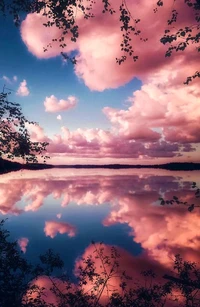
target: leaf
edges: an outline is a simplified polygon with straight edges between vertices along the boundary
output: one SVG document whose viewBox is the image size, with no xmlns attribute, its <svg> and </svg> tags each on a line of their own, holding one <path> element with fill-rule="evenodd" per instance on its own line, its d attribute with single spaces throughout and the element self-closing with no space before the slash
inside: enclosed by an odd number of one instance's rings
<svg viewBox="0 0 200 307">
<path fill-rule="evenodd" d="M 188 211 L 191 212 L 194 210 L 194 204 L 193 204 L 188 207 Z"/>
</svg>

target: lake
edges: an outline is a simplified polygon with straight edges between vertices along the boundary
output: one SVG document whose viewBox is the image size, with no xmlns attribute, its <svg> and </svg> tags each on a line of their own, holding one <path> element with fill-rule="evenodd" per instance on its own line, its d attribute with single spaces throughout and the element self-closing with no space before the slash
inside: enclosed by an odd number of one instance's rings
<svg viewBox="0 0 200 307">
<path fill-rule="evenodd" d="M 174 195 L 189 203 L 198 203 L 194 196 L 194 191 L 191 186 L 194 180 L 200 186 L 200 171 L 193 171 L 189 172 L 146 169 L 113 170 L 99 169 L 47 169 L 49 170 L 30 171 L 26 170 L 0 175 L 0 207 L 1 219 L 8 218 L 5 225 L 11 233 L 11 238 L 18 241 L 25 256 L 33 262 L 37 262 L 37 257 L 49 248 L 60 254 L 65 263 L 66 268 L 71 275 L 74 268 L 81 256 L 85 257 L 94 251 L 90 241 L 102 242 L 105 250 L 112 246 L 118 247 L 121 257 L 121 266 L 127 271 L 139 272 L 145 269 L 152 268 L 162 273 L 172 267 L 174 256 L 180 252 L 184 259 L 198 262 L 200 258 L 200 212 L 198 207 L 192 212 L 188 212 L 187 207 L 182 205 L 160 205 L 159 197 L 170 200 Z"/>
</svg>

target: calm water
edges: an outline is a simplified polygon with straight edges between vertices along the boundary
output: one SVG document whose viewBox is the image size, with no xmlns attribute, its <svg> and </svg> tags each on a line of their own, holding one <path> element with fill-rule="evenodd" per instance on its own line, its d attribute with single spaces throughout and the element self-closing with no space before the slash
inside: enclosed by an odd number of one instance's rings
<svg viewBox="0 0 200 307">
<path fill-rule="evenodd" d="M 37 256 L 50 248 L 59 253 L 64 260 L 68 269 L 73 269 L 78 257 L 87 255 L 92 252 L 91 240 L 104 243 L 105 249 L 112 245 L 118 246 L 120 251 L 122 264 L 125 270 L 131 270 L 140 271 L 151 266 L 163 272 L 172 265 L 172 260 L 175 254 L 179 253 L 186 259 L 199 261 L 200 237 L 200 211 L 197 207 L 192 213 L 188 212 L 186 207 L 180 206 L 161 206 L 158 200 L 159 196 L 170 200 L 175 195 L 189 202 L 194 202 L 194 193 L 190 186 L 193 181 L 200 182 L 200 172 L 173 172 L 161 170 L 74 170 L 60 169 L 52 169 L 39 171 L 22 171 L 1 175 L 0 180 L 0 209 L 1 219 L 8 218 L 5 227 L 11 231 L 12 239 L 18 240 L 26 256 L 33 262 L 37 261 Z"/>
</svg>

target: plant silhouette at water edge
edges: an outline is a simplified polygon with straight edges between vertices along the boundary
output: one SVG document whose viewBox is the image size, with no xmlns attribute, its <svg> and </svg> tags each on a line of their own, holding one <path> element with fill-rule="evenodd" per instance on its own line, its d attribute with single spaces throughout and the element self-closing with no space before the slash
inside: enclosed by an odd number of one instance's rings
<svg viewBox="0 0 200 307">
<path fill-rule="evenodd" d="M 75 272 L 76 278 L 76 282 L 72 282 L 64 271 L 64 264 L 59 255 L 50 250 L 39 257 L 40 262 L 36 266 L 28 262 L 19 250 L 17 242 L 10 242 L 10 232 L 4 228 L 5 221 L 0 222 L 0 307 L 13 307 L 54 307 L 81 306 L 90 307 L 103 306 L 112 307 L 127 306 L 140 307 L 183 306 L 187 307 L 191 306 L 195 307 L 200 305 L 200 270 L 196 263 L 183 260 L 180 255 L 175 255 L 173 271 L 169 274 L 168 272 L 159 280 L 151 268 L 141 273 L 141 277 L 138 281 L 134 276 L 129 276 L 121 267 L 121 257 L 117 247 L 111 247 L 108 253 L 103 243 L 98 243 L 92 242 L 93 253 L 78 259 Z"/>
</svg>

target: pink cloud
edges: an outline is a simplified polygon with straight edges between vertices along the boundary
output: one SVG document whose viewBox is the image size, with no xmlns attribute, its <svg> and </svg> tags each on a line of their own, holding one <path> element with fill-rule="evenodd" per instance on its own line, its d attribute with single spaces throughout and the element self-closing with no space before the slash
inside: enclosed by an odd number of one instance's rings
<svg viewBox="0 0 200 307">
<path fill-rule="evenodd" d="M 91 131 L 79 129 L 78 131 L 70 133 L 68 141 L 60 135 L 57 136 L 50 140 L 50 144 L 47 150 L 50 154 L 63 154 L 67 156 L 95 158 L 103 158 L 108 157 L 113 158 L 134 158 L 138 159 L 140 156 L 153 157 L 175 157 L 179 151 L 182 145 L 175 144 L 171 144 L 165 141 L 155 142 L 153 138 L 157 138 L 159 134 L 156 132 L 150 132 L 149 134 L 153 140 L 150 144 L 148 139 L 146 140 L 147 144 L 143 143 L 143 139 L 146 137 L 143 131 L 138 131 L 138 140 L 130 140 L 126 137 L 121 136 L 121 137 L 111 133 L 108 131 L 103 131 L 99 129 L 94 132 L 94 138 L 89 140 L 87 131 L 90 134 Z M 108 137 L 100 139 L 100 134 Z"/>
<path fill-rule="evenodd" d="M 153 180 L 144 170 L 142 179 L 139 178 L 137 170 L 126 170 L 125 172 L 121 170 L 119 172 L 103 170 L 97 171 L 87 170 L 87 177 L 85 174 L 85 170 L 72 170 L 74 171 L 67 174 L 65 170 L 55 169 L 54 170 L 52 175 L 52 170 L 37 171 L 37 175 L 34 171 L 23 171 L 19 173 L 12 174 L 12 178 L 3 175 L 1 176 L 0 193 L 0 210 L 2 214 L 19 214 L 25 211 L 37 211 L 45 203 L 48 196 L 51 195 L 63 207 L 67 206 L 70 202 L 74 202 L 80 205 L 100 205 L 109 202 L 113 202 L 117 198 L 124 194 L 124 189 L 128 191 L 132 189 L 133 179 L 134 181 L 134 186 L 137 190 L 142 191 L 145 189 L 143 184 L 148 184 L 150 189 L 158 189 L 159 185 L 155 178 Z M 167 176 L 162 179 L 167 189 L 177 189 L 178 185 L 173 176 Z M 18 208 L 17 204 L 24 198 L 26 202 L 24 208 Z M 153 170 L 153 174 L 159 176 L 160 172 L 157 170 Z M 116 184 L 118 188 L 116 191 Z M 118 183 L 120 180 L 120 186 Z"/>
<path fill-rule="evenodd" d="M 46 221 L 45 224 L 44 231 L 46 236 L 50 236 L 53 239 L 57 234 L 58 233 L 62 234 L 67 233 L 68 236 L 70 237 L 74 237 L 76 234 L 76 228 L 73 226 L 69 224 L 64 222 L 50 221 Z"/>
<path fill-rule="evenodd" d="M 148 128 L 141 130 L 139 128 L 131 131 L 124 132 L 122 128 L 117 135 L 113 130 L 112 132 L 101 129 L 78 129 L 71 132 L 65 127 L 61 127 L 61 134 L 56 135 L 52 138 L 49 138 L 43 134 L 42 128 L 38 129 L 39 128 L 34 129 L 34 133 L 32 132 L 31 136 L 34 141 L 40 140 L 49 142 L 49 146 L 47 148 L 47 152 L 50 156 L 63 154 L 64 156 L 88 158 L 119 158 L 117 159 L 126 158 L 133 158 L 137 159 L 143 156 L 148 158 L 153 157 L 176 157 L 183 145 L 175 143 L 171 143 L 161 139 L 161 135 L 160 132 L 154 131 Z M 188 151 L 193 151 L 192 147 L 188 147 Z"/>
<path fill-rule="evenodd" d="M 163 265 L 167 266 L 171 265 L 171 260 L 175 254 L 180 253 L 186 259 L 193 261 L 199 261 L 198 251 L 200 247 L 200 242 L 197 230 L 199 226 L 199 212 L 197 211 L 192 215 L 187 211 L 185 207 L 175 206 L 169 208 L 166 206 L 161 207 L 156 204 L 158 200 L 157 192 L 149 190 L 142 193 L 136 192 L 132 195 L 127 195 L 119 199 L 119 201 L 114 210 L 114 207 L 110 214 L 104 221 L 104 225 L 107 226 L 117 223 L 127 223 L 131 229 L 130 235 L 134 236 L 134 241 L 141 244 L 142 247 L 151 259 L 153 259 Z M 194 202 L 194 194 L 191 192 L 184 192 L 177 191 L 175 194 L 180 197 L 185 201 Z M 170 191 L 170 194 L 166 193 L 164 198 L 168 199 L 174 195 L 174 191 Z M 173 236 L 175 232 L 177 236 Z"/>
<path fill-rule="evenodd" d="M 144 285 L 146 281 L 146 286 L 150 283 L 157 283 L 161 285 L 165 282 L 162 276 L 168 272 L 169 272 L 167 268 L 159 263 L 154 261 L 153 259 L 149 259 L 145 253 L 139 256 L 134 256 L 124 249 L 117 246 L 111 246 L 106 244 L 96 243 L 95 246 L 91 244 L 85 250 L 81 258 L 76 261 L 74 273 L 77 276 L 81 275 L 80 266 L 84 272 L 87 262 L 83 259 L 89 259 L 94 263 L 95 271 L 100 276 L 104 279 L 105 277 L 105 271 L 110 277 L 106 287 L 103 287 L 100 283 L 99 288 L 95 287 L 95 283 L 99 281 L 97 276 L 92 279 L 88 277 L 82 287 L 83 291 L 90 294 L 97 294 L 100 289 L 102 290 L 102 294 L 100 299 L 100 303 L 104 305 L 109 299 L 113 292 L 123 293 L 120 286 L 123 279 L 120 278 L 124 273 L 132 279 L 123 280 L 126 282 L 126 290 L 133 289 Z M 146 278 L 140 273 L 150 269 L 156 274 L 156 280 Z M 116 260 L 119 266 L 111 272 L 111 268 Z M 101 260 L 104 256 L 104 266 Z M 115 253 L 120 256 L 115 258 Z M 106 262 L 107 257 L 110 261 Z M 168 297 L 166 297 L 168 304 Z M 103 256 L 99 256 L 100 253 Z M 168 307 L 172 304 L 167 305 Z"/>
<path fill-rule="evenodd" d="M 30 124 L 26 123 L 26 127 L 30 133 L 30 134 L 32 141 L 47 142 L 50 140 L 46 135 L 45 137 L 45 133 L 43 128 L 37 124 Z"/>
<path fill-rule="evenodd" d="M 61 36 L 61 30 L 60 30 L 56 27 L 52 27 L 50 32 L 48 28 L 43 26 L 43 24 L 47 22 L 47 18 L 44 17 L 40 14 L 35 13 L 33 14 L 28 14 L 25 19 L 22 23 L 20 30 L 23 40 L 27 47 L 29 51 L 39 58 L 49 58 L 54 57 L 59 55 L 61 51 L 59 45 L 61 44 L 58 42 L 52 41 L 53 38 L 57 38 Z M 69 42 L 67 47 L 63 50 L 62 48 L 62 51 L 71 51 L 70 47 L 72 44 L 74 49 L 74 44 Z M 52 44 L 52 48 L 48 48 L 48 49 L 45 53 L 44 50 L 49 44 L 50 43 Z"/>
<path fill-rule="evenodd" d="M 58 100 L 54 95 L 49 96 L 51 97 L 46 97 L 44 102 L 45 110 L 46 112 L 50 112 L 52 113 L 61 111 L 65 111 L 74 108 L 77 104 L 78 100 L 77 98 L 73 96 L 69 96 L 67 99 L 67 100 L 62 99 Z"/>
<path fill-rule="evenodd" d="M 172 127 L 167 128 L 167 127 L 163 129 L 164 135 L 165 135 L 165 139 L 170 142 L 192 143 L 200 143 L 200 133 L 199 135 L 200 128 L 200 124 L 198 122 L 188 123 L 187 128 L 186 130 L 186 124 L 185 127 Z"/>
<path fill-rule="evenodd" d="M 11 214 L 18 215 L 22 213 L 23 211 L 22 209 L 17 207 L 16 205 L 19 200 L 20 202 L 20 200 L 22 196 L 20 192 L 23 186 L 23 184 L 22 182 L 18 182 L 18 185 L 12 185 L 12 191 L 10 187 L 10 190 L 9 188 L 9 184 L 6 182 L 1 182 L 0 191 L 0 210 L 1 214 L 5 215 L 9 213 Z M 8 193 L 8 189 L 9 189 L 9 191 Z"/>
<path fill-rule="evenodd" d="M 25 206 L 24 210 L 27 211 L 34 211 L 32 212 L 38 211 L 38 210 L 42 205 L 45 198 L 45 193 L 38 192 L 38 193 L 34 195 L 35 194 L 33 194 L 28 197 L 27 196 L 27 200 L 30 200 L 31 198 L 31 203 L 29 203 L 29 204 Z"/>
<path fill-rule="evenodd" d="M 169 70 L 163 70 L 158 74 L 152 75 L 152 78 L 142 85 L 141 89 L 134 92 L 132 97 L 129 98 L 131 105 L 127 110 L 118 110 L 107 107 L 103 110 L 113 124 L 117 124 L 124 134 L 128 130 L 135 129 L 135 128 L 139 122 L 141 126 L 145 125 L 152 129 L 155 128 L 159 128 L 165 126 L 180 126 L 191 122 L 195 123 L 200 117 L 200 109 L 198 103 L 200 92 L 200 90 L 197 84 L 188 86 L 180 85 L 170 85 L 170 78 L 172 74 Z M 191 100 L 191 104 L 187 103 Z"/>
<path fill-rule="evenodd" d="M 145 254 L 138 257 L 134 256 L 125 250 L 115 246 L 115 251 L 112 246 L 109 245 L 96 243 L 95 245 L 89 245 L 79 259 L 76 260 L 75 265 L 74 273 L 76 277 L 80 277 L 84 279 L 82 285 L 73 283 L 69 281 L 64 281 L 58 278 L 51 276 L 40 276 L 31 282 L 30 286 L 35 285 L 41 289 L 43 289 L 41 297 L 47 304 L 51 304 L 55 306 L 59 305 L 61 302 L 59 296 L 56 295 L 57 291 L 63 294 L 67 300 L 69 293 L 69 299 L 72 294 L 77 294 L 80 299 L 80 293 L 88 295 L 96 295 L 97 298 L 102 289 L 99 304 L 100 302 L 103 306 L 107 304 L 111 295 L 116 291 L 121 294 L 122 290 L 121 286 L 122 280 L 126 282 L 126 290 L 133 289 L 137 289 L 137 287 L 144 287 L 152 287 L 153 289 L 154 284 L 161 285 L 165 283 L 165 280 L 161 277 L 165 274 L 170 272 L 167 268 L 153 261 L 149 261 Z M 98 276 L 105 280 L 105 269 L 108 274 L 115 260 L 114 257 L 115 252 L 120 255 L 120 257 L 116 259 L 119 265 L 117 269 L 110 273 L 110 276 L 105 288 L 102 284 L 99 284 L 97 275 L 90 279 L 91 273 L 87 277 L 86 270 L 86 265 L 89 261 L 89 259 L 94 263 L 95 273 L 99 274 Z M 105 261 L 104 266 L 103 267 L 100 258 L 95 250 L 97 248 L 98 250 L 102 249 L 102 254 L 110 259 L 110 265 Z M 156 279 L 145 277 L 141 274 L 141 271 L 147 271 L 150 267 L 156 274 Z M 37 298 L 37 292 L 28 290 L 24 298 L 27 301 Z M 172 296 L 170 295 L 165 297 L 165 302 L 167 307 L 176 306 L 172 302 Z M 119 279 L 124 273 L 133 279 Z M 82 267 L 83 273 L 81 276 L 80 267 Z M 182 299 L 179 294 L 179 304 Z"/>
<path fill-rule="evenodd" d="M 169 66 L 175 69 L 179 68 L 178 60 L 182 60 L 181 69 L 184 67 L 185 74 L 180 73 L 176 78 L 180 83 L 185 80 L 185 76 L 195 71 L 198 60 L 195 50 L 195 46 L 192 46 L 182 53 L 175 52 L 171 58 L 165 58 L 166 46 L 161 45 L 160 40 L 167 26 L 167 20 L 170 15 L 172 7 L 179 11 L 179 17 L 176 24 L 176 28 L 180 28 L 187 24 L 191 24 L 193 16 L 187 5 L 181 2 L 176 3 L 172 0 L 166 2 L 156 15 L 153 11 L 155 4 L 147 0 L 143 0 L 138 3 L 127 0 L 128 7 L 134 18 L 142 19 L 138 26 L 141 31 L 143 38 L 148 38 L 147 42 L 140 41 L 140 38 L 132 34 L 132 45 L 136 55 L 139 55 L 139 60 L 135 63 L 130 56 L 123 65 L 116 65 L 115 58 L 121 56 L 120 46 L 123 34 L 120 30 L 119 13 L 120 0 L 112 1 L 112 5 L 115 9 L 117 13 L 112 16 L 106 14 L 102 14 L 102 3 L 95 3 L 94 8 L 95 17 L 88 20 L 84 19 L 79 11 L 77 15 L 77 22 L 80 31 L 77 43 L 73 44 L 70 39 L 70 37 L 66 37 L 67 46 L 62 51 L 58 43 L 51 40 L 60 36 L 61 32 L 58 28 L 52 26 L 51 31 L 42 24 L 47 20 L 39 14 L 29 14 L 23 22 L 21 28 L 21 33 L 22 39 L 30 51 L 36 56 L 40 58 L 47 58 L 59 55 L 60 51 L 69 52 L 78 50 L 77 63 L 75 67 L 75 72 L 79 78 L 83 79 L 84 83 L 91 89 L 101 91 L 107 88 L 116 88 L 130 81 L 135 77 L 145 79 L 147 75 L 153 72 L 159 72 L 160 68 L 165 68 Z M 52 42 L 52 47 L 43 53 L 43 47 L 45 47 Z"/>
<path fill-rule="evenodd" d="M 111 130 L 104 130 L 99 128 L 93 129 L 83 129 L 79 128 L 74 131 L 70 131 L 67 127 L 61 127 L 61 132 L 49 138 L 41 127 L 37 125 L 28 125 L 32 140 L 37 141 L 45 141 L 49 143 L 47 150 L 50 156 L 54 155 L 75 158 L 80 157 L 85 158 L 136 159 L 165 158 L 175 158 L 187 152 L 191 152 L 195 151 L 194 143 L 200 143 L 199 135 L 200 107 L 199 103 L 200 91 L 198 83 L 194 83 L 187 86 L 175 82 L 179 72 L 168 68 L 153 74 L 147 78 L 141 89 L 134 92 L 132 96 L 128 98 L 129 103 L 129 107 L 121 110 L 108 107 L 104 107 L 103 111 L 105 115 L 109 120 L 111 124 Z M 67 107 L 68 103 L 63 101 L 58 102 L 55 97 L 52 103 L 51 97 L 47 101 L 49 111 L 54 111 L 61 107 Z"/>
<path fill-rule="evenodd" d="M 70 202 L 74 202 L 80 205 L 86 204 L 89 205 L 100 205 L 106 202 L 112 201 L 113 195 L 117 196 L 121 194 L 124 189 L 132 187 L 128 181 L 129 176 L 124 176 L 122 171 L 120 171 L 121 177 L 123 174 L 123 184 L 121 184 L 121 188 L 116 191 L 115 186 L 116 182 L 115 173 L 109 172 L 109 176 L 103 172 L 106 177 L 97 176 L 95 170 L 94 175 L 87 171 L 88 177 L 85 176 L 85 169 L 82 173 L 81 170 L 73 170 L 73 174 L 66 175 L 66 171 L 59 169 L 54 169 L 52 177 L 52 170 L 45 170 L 37 171 L 37 175 L 34 171 L 27 171 L 25 170 L 19 173 L 13 173 L 11 178 L 7 175 L 1 175 L 0 190 L 0 212 L 3 214 L 19 214 L 25 211 L 37 211 L 45 203 L 46 199 L 49 195 L 58 200 L 63 207 L 67 206 Z M 24 208 L 18 208 L 17 206 L 24 196 L 26 203 L 25 204 Z M 134 184 L 138 187 L 141 185 L 141 182 L 137 184 L 137 179 Z M 130 170 L 131 174 L 135 174 L 134 170 Z M 74 179 L 74 174 L 76 177 L 76 182 Z"/>
<path fill-rule="evenodd" d="M 20 249 L 24 252 L 22 253 L 26 253 L 27 246 L 29 242 L 29 239 L 25 237 L 21 237 L 23 238 L 18 239 L 18 243 L 20 247 Z"/>
<path fill-rule="evenodd" d="M 20 96 L 27 96 L 31 93 L 30 92 L 27 86 L 27 81 L 25 80 L 23 80 L 20 84 L 16 94 Z"/>
<path fill-rule="evenodd" d="M 39 299 L 42 300 L 46 303 L 55 307 L 60 305 L 62 301 L 57 294 L 53 289 L 59 290 L 62 294 L 70 293 L 74 293 L 77 287 L 72 283 L 67 282 L 55 277 L 42 275 L 43 276 L 40 276 L 36 279 L 32 280 L 30 284 L 30 287 L 34 285 L 38 287 L 42 291 L 38 291 L 28 290 L 24 296 L 24 300 L 27 304 L 27 302 L 32 302 L 34 298 L 35 299 Z"/>
<path fill-rule="evenodd" d="M 69 52 L 78 50 L 77 63 L 75 67 L 75 72 L 91 90 L 103 91 L 107 88 L 115 88 L 126 83 L 136 77 L 140 78 L 143 82 L 141 89 L 134 92 L 128 100 L 131 105 L 125 109 L 119 110 L 109 107 L 103 109 L 105 116 L 109 119 L 111 126 L 109 131 L 101 129 L 78 129 L 72 132 L 66 127 L 62 127 L 60 133 L 51 138 L 45 135 L 43 130 L 33 131 L 32 136 L 34 140 L 47 140 L 50 144 L 47 150 L 51 156 L 57 156 L 57 160 L 63 158 L 108 159 L 136 159 L 140 160 L 162 158 L 172 158 L 185 157 L 185 153 L 195 151 L 194 143 L 199 143 L 199 135 L 200 107 L 199 102 L 200 92 L 198 80 L 187 86 L 183 85 L 183 81 L 196 70 L 198 60 L 192 45 L 183 53 L 176 52 L 173 56 L 167 59 L 164 56 L 166 48 L 159 41 L 166 28 L 167 23 L 166 19 L 169 15 L 174 1 L 167 1 L 156 15 L 153 11 L 154 6 L 148 0 L 143 0 L 138 4 L 130 0 L 126 1 L 134 16 L 142 19 L 138 26 L 142 31 L 143 37 L 148 37 L 148 41 L 144 43 L 137 37 L 133 35 L 132 43 L 135 51 L 139 56 L 139 60 L 135 64 L 130 57 L 124 64 L 119 66 L 115 62 L 115 58 L 121 55 L 120 46 L 122 35 L 120 29 L 118 8 L 121 1 L 118 0 L 112 3 L 118 13 L 113 16 L 101 13 L 102 5 L 99 1 L 94 7 L 95 18 L 86 21 L 78 11 L 77 22 L 80 28 L 80 34 L 76 44 L 70 42 L 63 51 Z M 57 42 L 53 42 L 47 52 L 43 52 L 43 47 L 47 45 L 51 39 L 60 35 L 60 30 L 52 26 L 51 31 L 43 26 L 44 18 L 39 14 L 29 14 L 23 22 L 21 28 L 21 35 L 30 52 L 40 58 L 47 58 L 60 55 L 60 49 Z M 74 96 L 73 101 L 58 99 L 53 95 L 46 98 L 44 103 L 47 112 L 57 112 L 71 108 L 78 102 Z M 178 28 L 191 21 L 193 17 L 187 5 L 175 2 L 175 7 L 180 13 L 176 24 Z"/>
</svg>

